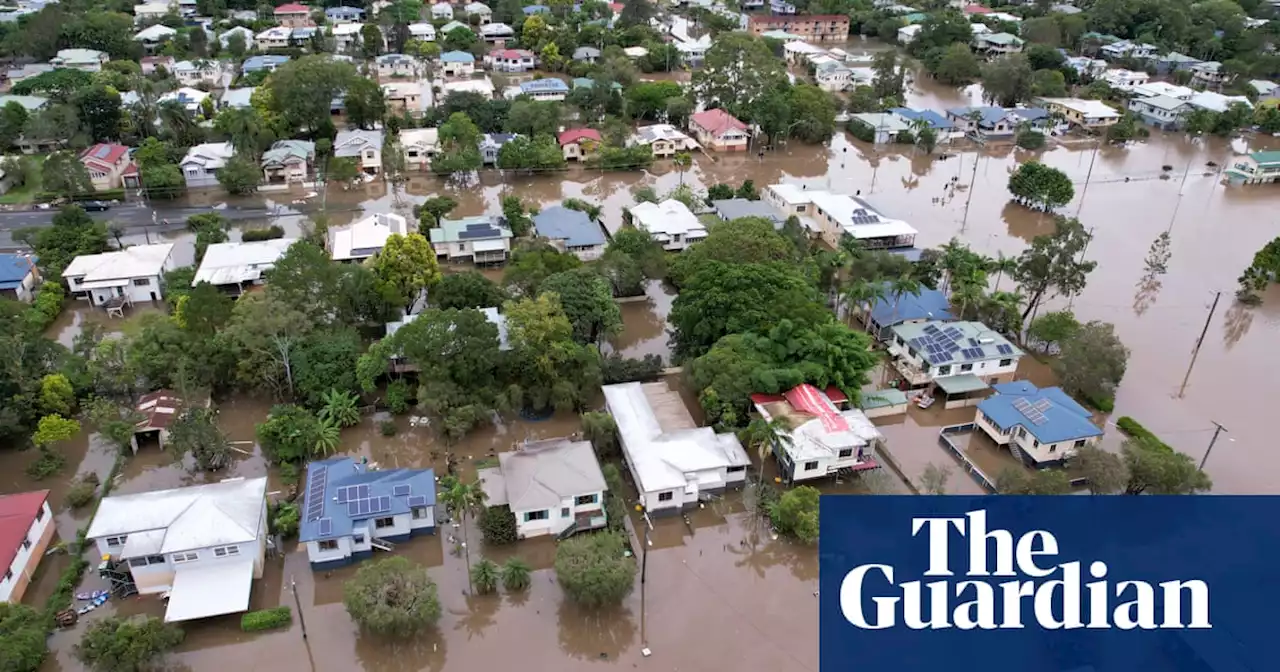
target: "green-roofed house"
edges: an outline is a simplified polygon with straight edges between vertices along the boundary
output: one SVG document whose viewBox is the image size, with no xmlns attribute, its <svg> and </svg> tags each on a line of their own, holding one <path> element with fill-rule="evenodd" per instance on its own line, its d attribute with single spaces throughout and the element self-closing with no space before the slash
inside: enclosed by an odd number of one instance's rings
<svg viewBox="0 0 1280 672">
<path fill-rule="evenodd" d="M 981 34 L 973 36 L 973 44 L 975 49 L 989 56 L 998 56 L 1019 53 L 1023 50 L 1024 40 L 1014 35 L 1001 32 L 1002 33 Z"/>
<path fill-rule="evenodd" d="M 1232 163 L 1231 167 L 1224 171 L 1229 184 L 1254 184 L 1275 182 L 1280 176 L 1280 151 L 1260 151 L 1237 157 Z"/>
<path fill-rule="evenodd" d="M 894 367 L 908 389 L 926 391 L 943 402 L 944 409 L 974 405 L 989 393 L 989 384 L 1013 380 L 1023 352 L 1002 335 L 979 322 L 969 321 L 948 322 L 930 320 L 923 322 L 902 323 L 892 327 L 888 350 Z"/>
<path fill-rule="evenodd" d="M 488 216 L 476 216 L 455 220 L 441 219 L 438 227 L 430 230 L 430 241 L 439 259 L 451 262 L 469 260 L 478 265 L 504 263 L 510 252 L 512 231 L 496 218 Z"/>
</svg>

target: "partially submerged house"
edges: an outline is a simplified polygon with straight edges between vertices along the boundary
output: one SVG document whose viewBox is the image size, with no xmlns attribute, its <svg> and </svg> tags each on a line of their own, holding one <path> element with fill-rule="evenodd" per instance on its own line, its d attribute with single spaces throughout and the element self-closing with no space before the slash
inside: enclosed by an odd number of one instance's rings
<svg viewBox="0 0 1280 672">
<path fill-rule="evenodd" d="M 561 251 L 573 254 L 583 261 L 591 261 L 601 257 L 607 242 L 601 225 L 583 212 L 558 205 L 541 211 L 532 217 L 535 232 L 538 237 L 545 238 L 555 247 Z"/>
<path fill-rule="evenodd" d="M 410 232 L 407 220 L 402 216 L 391 213 L 377 213 L 346 226 L 331 227 L 328 232 L 327 245 L 332 258 L 336 261 L 357 261 L 375 256 L 385 245 L 392 234 L 406 235 Z"/>
<path fill-rule="evenodd" d="M 35 289 L 40 279 L 40 273 L 37 266 L 37 259 L 34 255 L 14 253 L 0 253 L 0 299 L 11 299 L 23 302 L 31 302 L 34 298 Z"/>
<path fill-rule="evenodd" d="M 510 253 L 512 234 L 511 230 L 493 217 L 483 215 L 455 220 L 443 219 L 439 221 L 439 226 L 430 230 L 430 241 L 438 258 L 453 261 L 468 259 L 477 264 L 492 264 L 505 262 Z"/>
<path fill-rule="evenodd" d="M 154 442 L 162 450 L 168 437 L 168 429 L 183 408 L 183 401 L 172 390 L 162 389 L 141 396 L 134 409 L 140 417 L 134 427 L 132 436 L 130 440 L 132 451 L 136 454 L 140 446 L 140 442 Z"/>
<path fill-rule="evenodd" d="M 690 130 L 703 147 L 716 151 L 746 151 L 750 137 L 746 124 L 719 108 L 696 113 L 690 117 L 689 124 Z"/>
<path fill-rule="evenodd" d="M 842 410 L 835 404 L 835 398 L 847 404 L 847 396 L 834 387 L 826 392 L 806 383 L 795 387 L 781 395 L 753 394 L 751 398 L 756 411 L 767 421 L 777 420 L 786 427 L 785 436 L 772 448 L 784 480 L 790 483 L 829 477 L 877 468 L 874 453 L 883 443 L 884 437 L 861 410 L 849 408 Z"/>
<path fill-rule="evenodd" d="M 751 200 L 739 198 L 712 201 L 711 205 L 717 216 L 724 221 L 730 221 L 743 218 L 756 218 L 768 220 L 773 223 L 775 229 L 781 229 L 787 218 L 778 210 L 768 202 L 761 200 Z"/>
<path fill-rule="evenodd" d="M 888 349 L 895 368 L 909 389 L 929 389 L 932 394 L 944 401 L 944 409 L 974 405 L 989 392 L 989 383 L 1012 381 L 1023 352 L 1002 335 L 982 323 L 969 321 L 949 322 L 931 321 L 904 323 L 889 328 L 892 334 Z"/>
<path fill-rule="evenodd" d="M 300 140 L 281 140 L 272 144 L 271 148 L 262 154 L 261 162 L 265 184 L 287 184 L 307 182 L 314 178 L 315 142 Z"/>
<path fill-rule="evenodd" d="M 668 251 L 682 251 L 690 245 L 706 238 L 708 234 L 705 227 L 685 204 L 672 198 L 659 203 L 642 202 L 627 208 L 632 223 L 635 227 L 645 230 Z"/>
<path fill-rule="evenodd" d="M 204 143 L 190 148 L 179 165 L 181 169 L 188 188 L 205 188 L 218 186 L 217 174 L 234 155 L 234 147 L 229 141 L 219 143 Z"/>
<path fill-rule="evenodd" d="M 659 158 L 671 157 L 680 152 L 699 150 L 699 144 L 680 130 L 669 124 L 653 124 L 638 128 L 629 140 L 629 144 L 649 146 L 654 157 Z"/>
<path fill-rule="evenodd" d="M 551 535 L 564 538 L 576 532 L 605 527 L 607 520 L 603 504 L 607 487 L 592 445 L 589 441 L 574 441 L 564 437 L 518 444 L 515 451 L 498 453 L 499 466 L 478 470 L 478 476 L 486 496 L 485 506 L 508 506 L 515 516 L 518 539 Z"/>
<path fill-rule="evenodd" d="M 192 281 L 193 287 L 204 281 L 234 296 L 238 296 L 249 287 L 263 284 L 263 277 L 297 240 L 289 237 L 262 241 L 217 243 L 209 245 Z"/>
<path fill-rule="evenodd" d="M 1007 446 L 1015 457 L 1031 468 L 1059 467 L 1082 447 L 1096 443 L 1104 432 L 1091 421 L 1092 414 L 1058 387 L 1039 388 L 1027 381 L 1014 381 L 993 386 L 995 393 L 978 404 L 975 425 L 999 445 Z"/>
<path fill-rule="evenodd" d="M 48 503 L 48 489 L 0 496 L 0 567 L 5 568 L 0 580 L 0 603 L 20 603 L 48 547 L 56 529 L 52 523 L 53 515 Z"/>
<path fill-rule="evenodd" d="M 853 308 L 861 316 L 861 321 L 878 340 L 892 340 L 892 327 L 902 324 L 935 321 L 948 321 L 952 319 L 949 301 L 945 294 L 937 290 L 923 286 L 918 293 L 905 292 L 900 295 L 893 295 L 885 282 L 886 299 L 872 302 L 869 308 L 865 305 Z"/>
<path fill-rule="evenodd" d="M 384 134 L 382 130 L 341 130 L 336 136 L 332 146 L 335 157 L 355 159 L 360 172 L 369 175 L 376 175 L 382 172 L 382 152 L 384 140 Z"/>
<path fill-rule="evenodd" d="M 310 462 L 307 468 L 302 513 L 299 529 L 299 541 L 305 544 L 311 568 L 315 570 L 344 566 L 373 555 L 374 550 L 392 551 L 396 542 L 406 541 L 414 536 L 434 534 L 436 525 L 435 510 L 436 497 L 434 472 L 430 469 L 399 469 L 377 470 L 348 456 Z"/>
<path fill-rule="evenodd" d="M 123 250 L 78 256 L 67 266 L 62 275 L 73 295 L 89 298 L 92 305 L 111 307 L 107 304 L 120 304 L 163 300 L 162 279 L 165 272 L 176 268 L 172 255 L 174 243 L 163 243 L 148 245 L 134 245 Z"/>
<path fill-rule="evenodd" d="M 96 545 L 106 564 L 123 563 L 140 594 L 168 594 L 165 622 L 178 622 L 247 611 L 253 580 L 262 576 L 267 543 L 268 525 L 266 493 L 267 477 L 228 479 L 218 482 L 158 491 L 103 497 L 85 537 Z"/>
<path fill-rule="evenodd" d="M 697 506 L 700 501 L 717 496 L 726 489 L 743 485 L 749 460 L 736 435 L 730 432 L 717 433 L 710 427 L 697 427 L 679 395 L 662 382 L 646 383 L 632 382 L 603 386 L 608 413 L 613 416 L 620 436 L 624 457 L 638 490 L 641 504 L 648 515 L 673 515 Z"/>
</svg>

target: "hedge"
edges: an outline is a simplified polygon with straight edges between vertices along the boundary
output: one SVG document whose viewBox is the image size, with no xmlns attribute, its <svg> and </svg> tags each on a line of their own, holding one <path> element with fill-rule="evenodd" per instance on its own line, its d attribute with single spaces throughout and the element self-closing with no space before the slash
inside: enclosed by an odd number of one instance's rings
<svg viewBox="0 0 1280 672">
<path fill-rule="evenodd" d="M 290 606 L 281 606 L 275 608 L 245 613 L 242 617 L 241 624 L 242 631 L 253 632 L 277 628 L 291 624 L 292 619 Z"/>
<path fill-rule="evenodd" d="M 283 238 L 285 233 L 282 227 L 278 225 L 273 225 L 264 229 L 247 229 L 242 232 L 242 242 L 255 242 Z"/>
<path fill-rule="evenodd" d="M 1174 452 L 1173 448 L 1164 442 L 1138 422 L 1129 416 L 1122 416 L 1116 422 L 1117 427 L 1125 434 L 1130 437 L 1138 440 L 1148 442 L 1169 452 Z"/>
</svg>

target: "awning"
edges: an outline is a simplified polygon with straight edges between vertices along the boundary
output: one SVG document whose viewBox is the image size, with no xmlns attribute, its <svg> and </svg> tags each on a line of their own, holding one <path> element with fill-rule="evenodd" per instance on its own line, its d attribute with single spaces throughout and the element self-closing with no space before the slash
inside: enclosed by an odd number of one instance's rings
<svg viewBox="0 0 1280 672">
<path fill-rule="evenodd" d="M 142 532 L 129 533 L 125 543 L 119 554 L 120 559 L 129 559 L 161 554 L 161 550 L 165 535 L 165 530 L 151 530 Z"/>
<path fill-rule="evenodd" d="M 473 243 L 473 252 L 484 252 L 503 251 L 507 248 L 503 239 L 491 239 L 489 240 L 479 240 Z"/>
<path fill-rule="evenodd" d="M 197 561 L 205 563 L 190 567 L 179 567 L 174 577 L 164 622 L 179 622 L 241 612 L 248 610 L 253 576 L 253 558 L 225 560 L 212 559 Z"/>
<path fill-rule="evenodd" d="M 935 379 L 935 383 L 947 394 L 957 394 L 971 392 L 988 389 L 989 385 L 974 374 L 962 374 L 958 375 L 942 377 Z"/>
<path fill-rule="evenodd" d="M 96 281 L 82 282 L 78 289 L 84 291 L 98 289 L 102 289 L 126 286 L 130 282 L 129 279 L 111 279 L 109 280 L 100 280 Z"/>
</svg>

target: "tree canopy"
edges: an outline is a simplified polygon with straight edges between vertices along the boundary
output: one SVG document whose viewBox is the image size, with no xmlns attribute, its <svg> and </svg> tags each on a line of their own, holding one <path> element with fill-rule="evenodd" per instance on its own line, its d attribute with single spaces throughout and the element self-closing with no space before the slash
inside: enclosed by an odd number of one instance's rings
<svg viewBox="0 0 1280 672">
<path fill-rule="evenodd" d="M 439 620 L 442 610 L 436 586 L 424 566 L 414 564 L 404 557 L 390 557 L 385 559 L 368 561 L 361 564 L 354 577 L 343 585 L 343 602 L 350 616 L 362 628 L 382 635 L 408 637 Z"/>
</svg>

